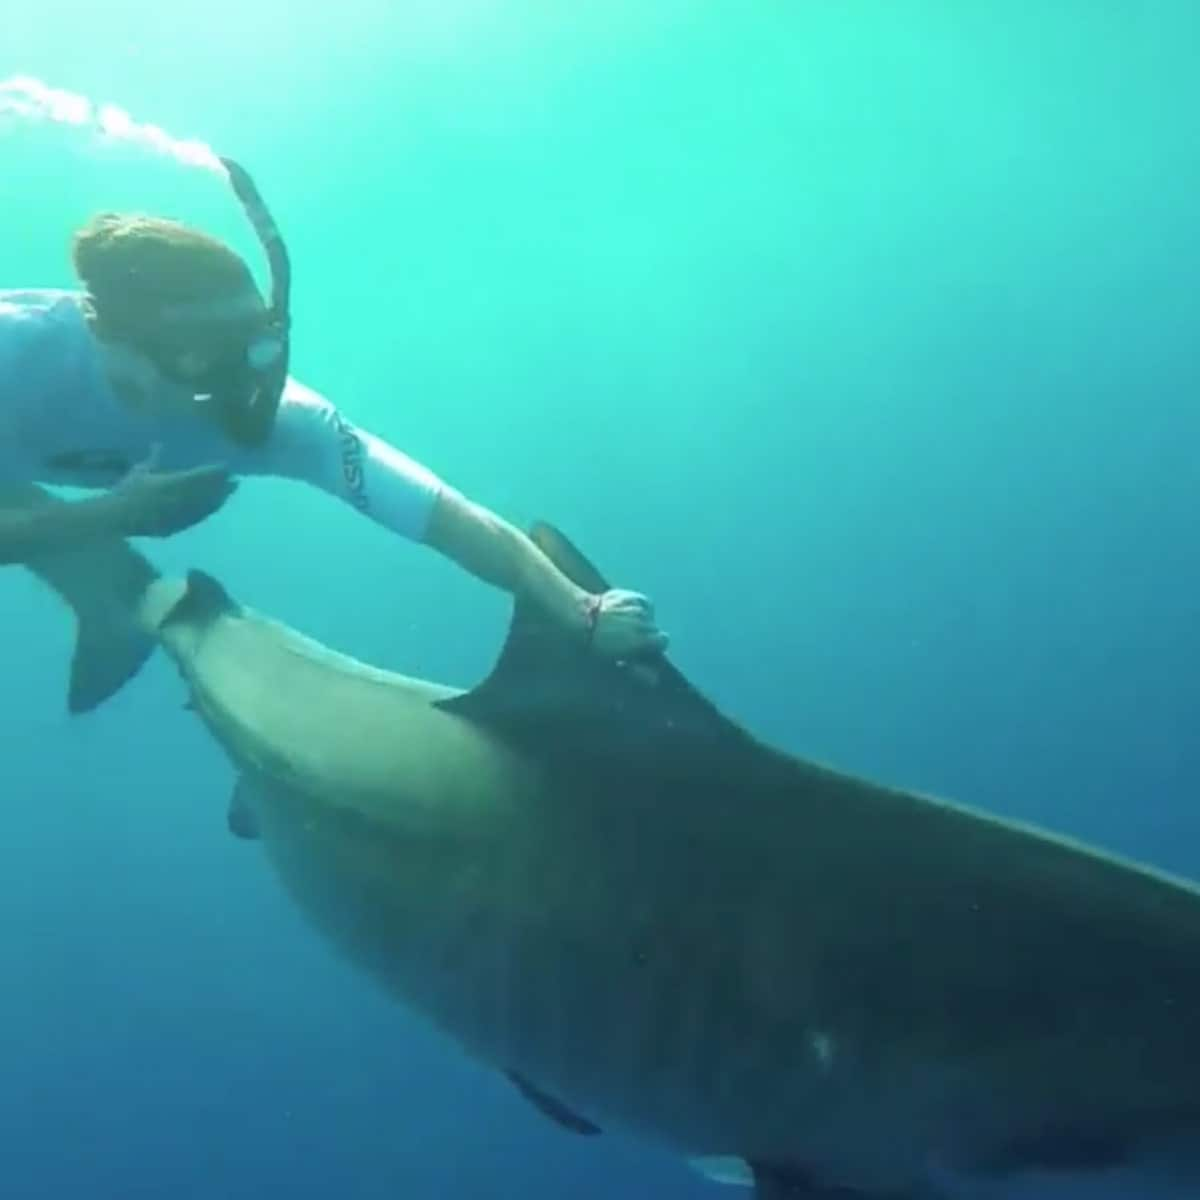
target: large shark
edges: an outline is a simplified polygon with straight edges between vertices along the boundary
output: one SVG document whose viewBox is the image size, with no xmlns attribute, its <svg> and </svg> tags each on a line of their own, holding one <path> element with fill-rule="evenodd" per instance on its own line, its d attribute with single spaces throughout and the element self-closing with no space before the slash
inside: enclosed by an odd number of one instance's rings
<svg viewBox="0 0 1200 1200">
<path fill-rule="evenodd" d="M 383 671 L 341 655 L 237 603 L 208 575 L 159 581 L 127 559 L 118 579 L 140 573 L 146 583 L 132 613 L 178 665 L 195 711 L 229 758 L 238 777 L 228 823 L 242 837 L 257 839 L 291 897 L 321 933 L 388 991 L 510 1079 L 548 1117 L 579 1136 L 616 1128 L 672 1147 L 713 1174 L 751 1185 L 758 1200 L 1010 1200 L 1027 1196 L 1172 1198 L 1200 1196 L 1200 893 L 1186 883 L 1036 829 L 837 772 L 769 747 L 714 709 L 669 662 L 600 662 L 519 604 L 495 670 L 467 692 Z M 543 525 L 534 536 L 579 584 L 598 591 L 605 581 L 562 537 Z"/>
</svg>

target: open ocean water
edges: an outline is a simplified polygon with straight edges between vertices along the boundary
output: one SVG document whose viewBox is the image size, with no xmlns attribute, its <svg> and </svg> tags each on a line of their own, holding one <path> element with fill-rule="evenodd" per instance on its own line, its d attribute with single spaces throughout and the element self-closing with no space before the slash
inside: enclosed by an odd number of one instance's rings
<svg viewBox="0 0 1200 1200">
<path fill-rule="evenodd" d="M 357 420 L 514 521 L 553 520 L 619 583 L 651 594 L 681 667 L 728 712 L 776 744 L 852 771 L 1052 826 L 1183 874 L 1200 877 L 1200 566 L 1200 356 L 1197 352 L 1200 6 L 1185 0 L 1059 0 L 1043 4 L 688 0 L 350 0 L 306 7 L 281 0 L 41 1 L 4 14 L 0 75 L 38 80 L 144 123 L 205 143 L 251 167 L 287 237 L 295 266 L 293 372 Z M 160 656 L 106 708 L 72 720 L 63 703 L 72 632 L 65 611 L 22 570 L 0 571 L 3 835 L 0 852 L 0 1192 L 1 1200 L 546 1198 L 690 1200 L 731 1195 L 663 1152 L 622 1138 L 572 1139 L 342 963 L 302 923 L 255 850 L 225 831 L 231 769 L 188 712 L 177 677 Z M 210 523 L 148 550 L 163 567 L 203 566 L 245 601 L 360 659 L 464 685 L 486 673 L 507 625 L 507 599 L 300 484 L 254 479 Z M 203 224 L 260 262 L 237 207 L 217 176 L 94 127 L 4 112 L 0 101 L 0 287 L 69 286 L 68 236 L 95 209 L 133 207 Z"/>
</svg>

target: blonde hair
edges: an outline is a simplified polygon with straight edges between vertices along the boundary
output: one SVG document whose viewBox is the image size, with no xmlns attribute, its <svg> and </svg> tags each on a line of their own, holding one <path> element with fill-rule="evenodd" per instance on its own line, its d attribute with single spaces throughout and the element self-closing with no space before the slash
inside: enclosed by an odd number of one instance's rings
<svg viewBox="0 0 1200 1200">
<path fill-rule="evenodd" d="M 87 291 L 98 335 L 147 346 L 178 340 L 179 323 L 164 329 L 163 311 L 167 306 L 228 299 L 256 292 L 254 278 L 242 258 L 221 240 L 181 223 L 151 216 L 105 212 L 97 215 L 73 235 L 71 253 L 74 269 Z M 224 335 L 239 336 L 226 325 Z"/>
</svg>

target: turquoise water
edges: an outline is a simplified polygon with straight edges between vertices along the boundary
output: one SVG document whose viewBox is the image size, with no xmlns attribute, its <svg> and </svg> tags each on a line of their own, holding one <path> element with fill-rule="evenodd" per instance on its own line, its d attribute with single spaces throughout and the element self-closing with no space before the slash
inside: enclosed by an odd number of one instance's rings
<svg viewBox="0 0 1200 1200">
<path fill-rule="evenodd" d="M 1200 8 L 1188 3 L 935 4 L 523 3 L 350 0 L 322 11 L 275 3 L 86 6 L 47 0 L 6 17 L 0 75 L 32 75 L 218 148 L 250 165 L 287 235 L 296 266 L 294 371 L 357 419 L 516 522 L 552 518 L 616 579 L 653 595 L 679 665 L 729 711 L 777 743 L 852 770 L 1041 821 L 1197 877 L 1200 417 L 1195 327 Z M 379 997 L 301 927 L 253 850 L 225 834 L 229 769 L 185 712 L 178 683 L 160 660 L 102 712 L 71 722 L 62 705 L 70 632 L 61 612 L 21 573 L 4 574 L 6 838 L 0 891 L 5 973 L 0 1114 L 4 1196 L 346 1197 L 723 1195 L 656 1151 L 624 1142 L 571 1140 Z M 152 550 L 164 567 L 204 566 L 244 599 L 353 654 L 413 673 L 468 684 L 486 671 L 508 620 L 506 599 L 320 496 L 281 482 L 251 481 L 213 522 Z M 0 124 L 0 286 L 69 286 L 69 230 L 98 207 L 139 207 L 198 222 L 254 253 L 240 215 L 214 175 L 94 143 L 60 124 Z"/>
</svg>

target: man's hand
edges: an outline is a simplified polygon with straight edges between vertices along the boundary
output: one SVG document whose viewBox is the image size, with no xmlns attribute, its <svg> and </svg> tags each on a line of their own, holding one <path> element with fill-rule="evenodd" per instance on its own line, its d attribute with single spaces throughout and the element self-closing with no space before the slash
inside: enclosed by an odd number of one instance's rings
<svg viewBox="0 0 1200 1200">
<path fill-rule="evenodd" d="M 238 485 L 223 466 L 206 466 L 185 471 L 163 473 L 155 471 L 153 455 L 147 462 L 138 465 L 113 489 L 108 498 L 112 502 L 115 531 L 124 536 L 166 537 L 181 531 L 207 518 L 220 508 Z"/>
<path fill-rule="evenodd" d="M 655 621 L 654 606 L 647 597 L 639 593 L 622 589 L 612 589 L 602 594 L 590 598 L 591 644 L 595 652 L 603 657 L 623 659 L 659 654 L 665 651 L 669 643 L 669 637 L 658 628 Z"/>
</svg>

